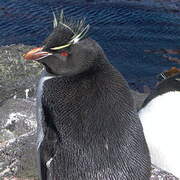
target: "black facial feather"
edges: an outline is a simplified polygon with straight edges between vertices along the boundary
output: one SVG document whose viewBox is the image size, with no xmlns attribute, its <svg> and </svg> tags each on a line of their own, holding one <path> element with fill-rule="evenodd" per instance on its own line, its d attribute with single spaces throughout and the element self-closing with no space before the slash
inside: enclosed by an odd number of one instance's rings
<svg viewBox="0 0 180 180">
<path fill-rule="evenodd" d="M 63 11 L 61 11 L 60 15 L 55 15 L 57 14 L 53 13 L 54 17 L 54 19 L 53 23 L 54 29 L 50 36 L 45 40 L 44 45 L 45 43 L 44 50 L 50 51 L 53 50 L 58 50 L 63 48 L 67 46 L 69 46 L 76 43 L 83 38 L 84 38 L 88 31 L 89 27 L 89 25 L 86 25 L 84 20 L 76 20 L 64 17 Z"/>
<path fill-rule="evenodd" d="M 51 48 L 59 46 L 64 46 L 62 45 L 68 44 L 68 43 L 71 39 L 73 35 L 73 33 L 68 29 L 63 26 L 59 26 L 57 27 L 56 27 L 50 35 L 45 41 L 44 44 L 45 44 L 44 46 L 44 50 L 47 51 L 52 51 Z"/>
</svg>

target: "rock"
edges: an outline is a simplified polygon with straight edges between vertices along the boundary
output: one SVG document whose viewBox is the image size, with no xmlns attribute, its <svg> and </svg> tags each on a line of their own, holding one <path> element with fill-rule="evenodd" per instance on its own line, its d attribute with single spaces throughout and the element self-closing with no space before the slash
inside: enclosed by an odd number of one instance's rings
<svg viewBox="0 0 180 180">
<path fill-rule="evenodd" d="M 170 173 L 167 172 L 159 168 L 154 165 L 152 165 L 151 176 L 150 180 L 179 180 L 179 179 Z"/>
<path fill-rule="evenodd" d="M 7 132 L 9 133 L 13 133 L 14 137 L 17 137 L 23 134 L 27 133 L 36 129 L 35 112 L 35 99 L 31 99 L 12 99 L 8 100 L 1 106 L 0 110 L 0 114 L 1 120 L 0 125 L 1 129 L 5 129 L 4 130 L 3 132 L 7 134 Z"/>
<path fill-rule="evenodd" d="M 39 64 L 31 61 L 25 61 L 23 58 L 23 54 L 28 51 L 33 47 L 31 46 L 27 46 L 20 44 L 21 45 L 16 45 L 4 46 L 0 47 L 0 99 L 0 104 L 1 104 L 6 100 L 13 97 L 20 97 L 25 98 L 26 96 L 26 89 L 29 89 L 29 94 L 28 92 L 29 97 L 35 96 L 34 95 L 35 85 L 40 72 L 41 72 L 42 68 L 43 67 Z"/>
<path fill-rule="evenodd" d="M 0 142 L 0 179 L 3 177 L 19 176 L 22 177 L 34 177 L 37 175 L 36 168 L 35 148 L 36 136 L 36 126 L 37 128 L 35 117 L 35 99 L 29 98 L 31 99 L 12 99 L 8 100 L 1 106 L 0 111 L 0 115 L 2 119 L 0 126 L 1 131 L 0 132 L 1 141 Z"/>
<path fill-rule="evenodd" d="M 1 127 L 0 134 L 0 143 L 4 143 L 2 142 L 15 138 L 14 134 L 10 131 L 6 129 L 2 129 Z"/>
<path fill-rule="evenodd" d="M 37 176 L 36 167 L 35 148 L 35 144 L 36 134 L 34 130 L 30 132 L 22 135 L 17 138 L 12 139 L 8 141 L 3 144 L 0 144 L 0 169 L 1 169 L 0 173 L 0 177 L 11 177 L 17 175 L 15 176 L 26 177 L 32 177 Z"/>
</svg>

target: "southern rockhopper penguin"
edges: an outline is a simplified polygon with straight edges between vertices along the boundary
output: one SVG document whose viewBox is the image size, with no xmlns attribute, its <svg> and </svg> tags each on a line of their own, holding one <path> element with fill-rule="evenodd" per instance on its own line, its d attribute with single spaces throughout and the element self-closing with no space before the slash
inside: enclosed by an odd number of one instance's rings
<svg viewBox="0 0 180 180">
<path fill-rule="evenodd" d="M 151 163 L 149 153 L 143 132 L 142 126 L 138 117 L 127 83 L 122 76 L 109 62 L 103 51 L 97 42 L 87 37 L 87 33 L 89 25 L 85 26 L 83 21 L 76 21 L 68 20 L 62 14 L 58 17 L 54 14 L 54 30 L 46 40 L 43 46 L 32 50 L 23 56 L 28 60 L 34 60 L 44 65 L 45 69 L 41 77 L 37 94 L 38 122 L 38 155 L 41 180 L 132 180 L 149 180 Z"/>
<path fill-rule="evenodd" d="M 143 125 L 145 135 L 149 148 L 151 156 L 152 163 L 165 170 L 172 173 L 180 179 L 180 160 L 179 156 L 180 150 L 180 118 L 180 72 L 174 75 L 165 79 L 161 82 L 158 85 L 155 89 L 147 98 L 144 102 L 141 109 L 139 113 L 140 118 Z M 162 76 L 165 78 L 165 75 Z"/>
</svg>

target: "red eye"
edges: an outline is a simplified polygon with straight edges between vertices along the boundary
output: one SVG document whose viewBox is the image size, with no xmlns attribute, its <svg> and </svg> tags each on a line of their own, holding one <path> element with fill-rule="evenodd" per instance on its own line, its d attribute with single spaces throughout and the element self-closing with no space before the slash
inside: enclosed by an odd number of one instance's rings
<svg viewBox="0 0 180 180">
<path fill-rule="evenodd" d="M 62 56 L 68 56 L 69 54 L 65 51 L 64 51 L 59 54 Z"/>
</svg>

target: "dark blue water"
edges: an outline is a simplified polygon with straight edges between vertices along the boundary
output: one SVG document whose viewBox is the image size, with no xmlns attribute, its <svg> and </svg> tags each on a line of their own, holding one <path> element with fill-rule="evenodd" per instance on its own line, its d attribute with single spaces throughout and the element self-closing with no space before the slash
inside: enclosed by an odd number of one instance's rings
<svg viewBox="0 0 180 180">
<path fill-rule="evenodd" d="M 61 0 L 14 0 L 9 1 L 5 0 L 0 0 L 0 45 L 5 45 L 22 43 L 29 45 L 40 45 L 42 42 L 52 30 L 52 9 L 64 9 L 65 15 L 77 18 L 86 17 L 86 22 L 91 25 L 89 35 L 93 38 L 98 41 L 103 48 L 112 64 L 118 68 L 128 81 L 131 87 L 142 90 L 143 85 L 147 85 L 153 87 L 156 81 L 156 75 L 163 71 L 168 69 L 173 66 L 179 67 L 178 65 L 168 61 L 162 57 L 162 54 L 153 54 L 143 52 L 147 50 L 172 49 L 178 49 L 180 46 L 180 12 L 169 10 L 167 8 L 140 6 L 122 2 L 106 3 L 89 3 L 85 2 L 77 3 L 66 2 Z"/>
</svg>

